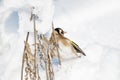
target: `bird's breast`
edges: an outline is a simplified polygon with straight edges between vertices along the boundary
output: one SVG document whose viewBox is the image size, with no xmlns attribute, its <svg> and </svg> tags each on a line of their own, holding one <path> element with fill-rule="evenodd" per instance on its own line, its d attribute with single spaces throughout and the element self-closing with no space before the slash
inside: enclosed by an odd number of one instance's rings
<svg viewBox="0 0 120 80">
<path fill-rule="evenodd" d="M 76 56 L 74 55 L 70 44 L 66 42 L 66 44 L 60 41 L 58 42 L 59 48 L 59 52 L 61 56 L 63 59 L 66 59 L 71 58 Z"/>
</svg>

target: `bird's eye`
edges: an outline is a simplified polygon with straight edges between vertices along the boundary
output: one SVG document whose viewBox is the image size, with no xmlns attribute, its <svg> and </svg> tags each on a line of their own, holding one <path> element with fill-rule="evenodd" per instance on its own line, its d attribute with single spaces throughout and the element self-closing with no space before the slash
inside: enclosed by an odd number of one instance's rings
<svg viewBox="0 0 120 80">
<path fill-rule="evenodd" d="M 61 30 L 61 34 L 64 34 L 63 30 L 62 32 Z"/>
<path fill-rule="evenodd" d="M 59 34 L 60 32 L 60 34 L 64 34 L 63 31 L 64 30 L 60 30 Z"/>
</svg>

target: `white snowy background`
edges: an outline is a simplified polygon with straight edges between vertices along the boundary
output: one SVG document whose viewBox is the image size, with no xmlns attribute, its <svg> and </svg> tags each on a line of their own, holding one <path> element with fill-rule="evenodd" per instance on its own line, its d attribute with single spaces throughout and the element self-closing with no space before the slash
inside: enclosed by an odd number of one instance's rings
<svg viewBox="0 0 120 80">
<path fill-rule="evenodd" d="M 71 39 L 75 42 L 83 49 L 87 56 L 85 57 L 80 58 L 72 60 L 65 61 L 63 62 L 61 68 L 56 71 L 55 72 L 55 80 L 120 80 L 120 0 L 53 0 L 55 1 L 49 0 L 0 0 L 0 80 L 20 80 L 21 62 L 24 44 L 26 33 L 28 31 L 32 32 L 33 29 L 32 22 L 29 21 L 31 8 L 33 5 L 38 10 L 34 11 L 38 15 L 39 19 L 37 21 L 37 29 L 38 29 L 40 33 L 44 33 L 48 31 L 50 29 L 52 20 L 54 21 L 55 27 L 59 27 L 63 28 L 68 33 L 64 36 L 66 36 Z"/>
</svg>

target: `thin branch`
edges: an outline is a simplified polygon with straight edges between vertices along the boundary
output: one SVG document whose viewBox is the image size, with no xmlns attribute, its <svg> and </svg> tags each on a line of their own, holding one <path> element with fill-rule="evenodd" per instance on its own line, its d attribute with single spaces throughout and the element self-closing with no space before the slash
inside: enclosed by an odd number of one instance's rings
<svg viewBox="0 0 120 80">
<path fill-rule="evenodd" d="M 59 62 L 59 65 L 61 65 L 61 61 L 60 54 L 58 48 L 59 47 L 58 44 L 54 31 L 54 25 L 52 21 L 52 25 L 53 37 L 55 41 L 55 47 L 57 50 Z"/>
<path fill-rule="evenodd" d="M 24 62 L 25 55 L 26 45 L 28 41 L 29 33 L 28 31 L 26 38 L 24 49 L 23 54 L 22 63 L 21 76 L 21 80 L 23 80 L 23 74 Z"/>
</svg>

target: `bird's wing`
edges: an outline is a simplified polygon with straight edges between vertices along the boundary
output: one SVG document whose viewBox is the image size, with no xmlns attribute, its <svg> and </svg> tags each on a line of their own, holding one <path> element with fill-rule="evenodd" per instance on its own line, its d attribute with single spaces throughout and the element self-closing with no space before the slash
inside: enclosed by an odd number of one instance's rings
<svg viewBox="0 0 120 80">
<path fill-rule="evenodd" d="M 75 42 L 71 41 L 72 46 L 73 46 L 78 53 L 82 53 L 85 57 L 86 55 L 83 51 Z"/>
</svg>

